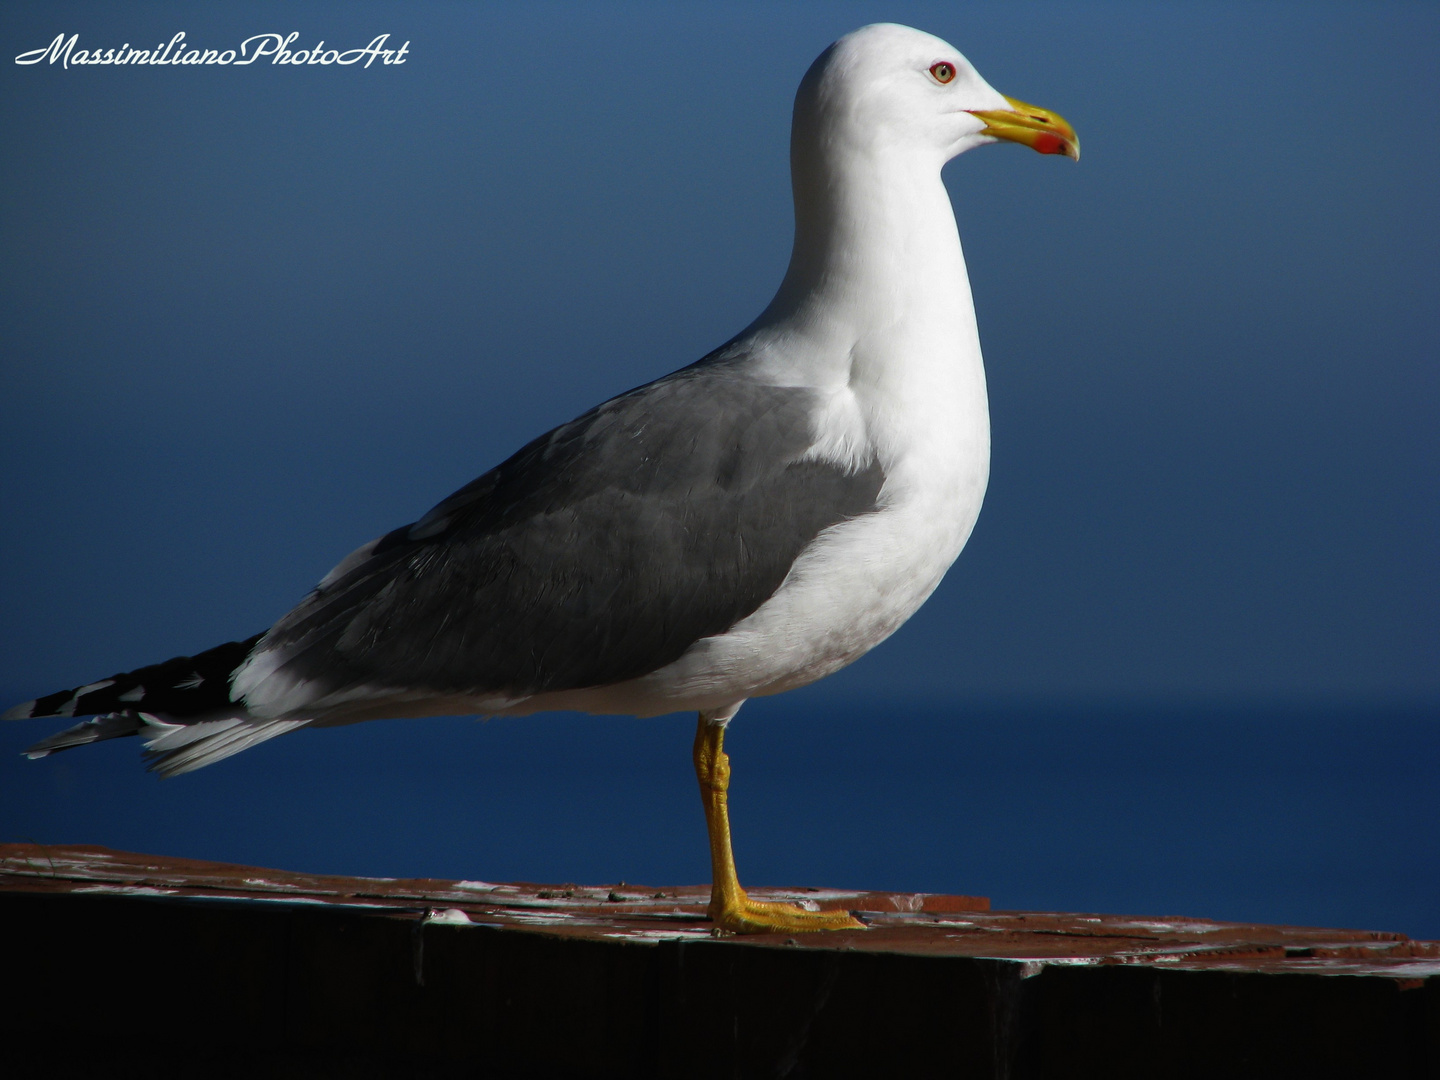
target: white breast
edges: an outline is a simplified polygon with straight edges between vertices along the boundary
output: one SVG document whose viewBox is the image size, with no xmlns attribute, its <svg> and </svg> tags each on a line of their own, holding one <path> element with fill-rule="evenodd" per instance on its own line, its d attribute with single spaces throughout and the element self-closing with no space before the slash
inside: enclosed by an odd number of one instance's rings
<svg viewBox="0 0 1440 1080">
<path fill-rule="evenodd" d="M 857 402 L 869 416 L 869 440 L 887 474 L 878 510 L 825 530 L 800 556 L 776 595 L 726 633 L 700 641 L 676 662 L 639 681 L 659 698 L 651 709 L 711 708 L 804 685 L 847 665 L 892 634 L 931 594 L 968 539 L 980 510 L 989 474 L 989 431 L 983 373 L 975 343 L 972 362 L 950 350 L 943 372 L 929 371 L 920 399 L 902 408 L 888 398 Z M 832 439 L 830 446 L 849 448 L 854 439 Z"/>
</svg>

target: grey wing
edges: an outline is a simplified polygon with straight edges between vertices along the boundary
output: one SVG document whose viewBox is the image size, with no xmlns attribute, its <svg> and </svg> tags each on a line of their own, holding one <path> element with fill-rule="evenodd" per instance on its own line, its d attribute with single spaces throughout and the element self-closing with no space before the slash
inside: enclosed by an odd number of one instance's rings
<svg viewBox="0 0 1440 1080">
<path fill-rule="evenodd" d="M 804 457 L 813 442 L 813 391 L 756 384 L 723 365 L 700 363 L 606 403 L 545 435 L 447 499 L 420 520 L 361 548 L 332 571 L 310 596 L 268 632 L 234 682 L 234 693 L 257 716 L 344 709 L 372 687 L 425 696 L 500 695 L 516 699 L 542 692 L 609 685 L 647 674 L 679 658 L 695 641 L 726 630 L 755 610 L 779 588 L 796 557 L 826 527 L 874 509 L 884 477 L 878 462 L 856 469 Z"/>
</svg>

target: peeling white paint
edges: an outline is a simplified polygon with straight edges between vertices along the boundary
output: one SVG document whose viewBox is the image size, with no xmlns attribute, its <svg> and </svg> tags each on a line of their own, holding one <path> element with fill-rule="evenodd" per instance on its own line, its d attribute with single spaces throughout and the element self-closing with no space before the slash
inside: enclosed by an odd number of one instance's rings
<svg viewBox="0 0 1440 1080">
<path fill-rule="evenodd" d="M 624 931 L 606 932 L 603 937 L 627 940 L 658 941 L 679 940 L 698 940 L 711 938 L 711 932 L 707 930 L 632 930 Z"/>
<path fill-rule="evenodd" d="M 427 925 L 434 924 L 464 926 L 474 925 L 466 912 L 456 908 L 450 908 L 443 911 L 431 912 L 422 922 Z"/>
<path fill-rule="evenodd" d="M 73 889 L 73 893 L 99 893 L 133 895 L 174 895 L 177 891 L 173 889 L 163 889 L 146 886 L 126 886 L 102 884 Z"/>
<path fill-rule="evenodd" d="M 1092 966 L 1100 964 L 1100 958 L 1087 956 L 1061 956 L 1059 957 L 1031 958 L 1019 957 L 976 957 L 976 959 L 990 960 L 1020 965 L 1020 977 L 1025 980 L 1041 973 L 1046 966 Z"/>
<path fill-rule="evenodd" d="M 298 892 L 307 891 L 296 885 L 271 881 L 261 878 L 247 878 L 242 880 L 243 884 L 281 892 Z"/>
<path fill-rule="evenodd" d="M 561 912 L 550 912 L 543 914 L 527 912 L 518 912 L 508 915 L 509 919 L 526 925 L 551 925 L 566 924 L 577 925 L 575 916 L 569 913 Z"/>
</svg>

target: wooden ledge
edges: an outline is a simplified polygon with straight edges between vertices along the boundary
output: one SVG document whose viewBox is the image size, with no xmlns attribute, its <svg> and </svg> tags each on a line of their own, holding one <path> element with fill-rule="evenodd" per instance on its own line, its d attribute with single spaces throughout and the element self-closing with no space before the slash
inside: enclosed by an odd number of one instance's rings
<svg viewBox="0 0 1440 1080">
<path fill-rule="evenodd" d="M 535 885 L 321 876 L 119 852 L 97 847 L 0 844 L 0 903 L 8 982 L 22 1003 L 0 1012 L 5 1061 L 42 1049 L 44 1076 L 90 1076 L 101 1059 L 107 1075 L 184 1076 L 551 1076 L 624 1077 L 969 1075 L 986 1076 L 1440 1076 L 1440 945 L 1386 932 L 1247 925 L 1190 918 L 990 911 L 984 898 L 811 889 L 754 890 L 755 895 L 856 911 L 868 929 L 820 934 L 715 938 L 704 914 L 706 887 Z"/>
</svg>

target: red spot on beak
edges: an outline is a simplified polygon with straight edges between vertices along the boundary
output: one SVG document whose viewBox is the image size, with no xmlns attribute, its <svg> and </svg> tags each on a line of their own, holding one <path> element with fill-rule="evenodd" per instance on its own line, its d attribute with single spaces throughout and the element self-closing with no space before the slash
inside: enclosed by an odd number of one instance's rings
<svg viewBox="0 0 1440 1080">
<path fill-rule="evenodd" d="M 1051 133 L 1040 133 L 1034 138 L 1033 149 L 1042 154 L 1056 154 L 1063 153 L 1063 142 L 1061 138 Z"/>
</svg>

